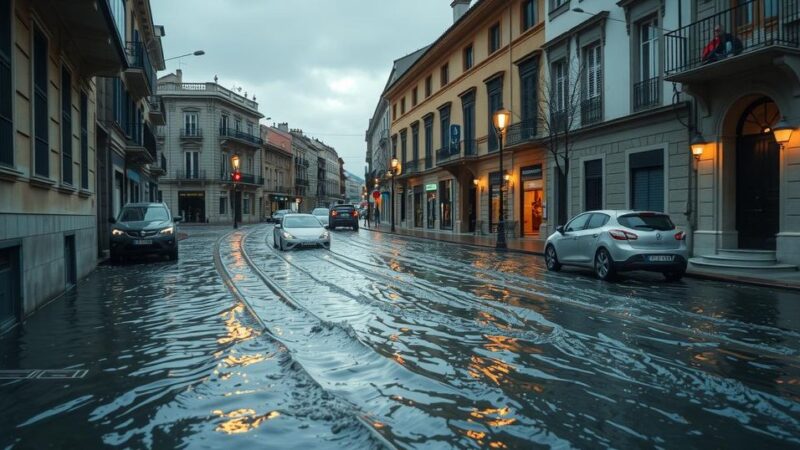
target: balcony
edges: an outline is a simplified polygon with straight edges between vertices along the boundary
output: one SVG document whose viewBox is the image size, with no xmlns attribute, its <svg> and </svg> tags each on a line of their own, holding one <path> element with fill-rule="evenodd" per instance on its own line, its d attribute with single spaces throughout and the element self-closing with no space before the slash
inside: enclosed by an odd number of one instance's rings
<svg viewBox="0 0 800 450">
<path fill-rule="evenodd" d="M 411 175 L 416 173 L 420 171 L 419 168 L 419 161 L 409 161 L 401 165 L 401 171 L 399 176 Z"/>
<path fill-rule="evenodd" d="M 252 135 L 243 131 L 230 128 L 219 128 L 220 139 L 232 139 L 243 144 L 251 146 L 260 148 L 263 144 L 263 139 L 258 136 Z"/>
<path fill-rule="evenodd" d="M 518 145 L 532 141 L 537 138 L 537 119 L 527 119 L 510 125 L 506 131 L 506 138 L 505 145 L 508 147 Z"/>
<path fill-rule="evenodd" d="M 167 174 L 167 164 L 165 156 L 162 153 L 160 156 L 160 164 L 154 164 L 150 165 L 150 173 L 155 176 L 161 176 Z"/>
<path fill-rule="evenodd" d="M 203 136 L 202 129 L 194 127 L 185 127 L 180 129 L 180 136 L 181 140 L 196 141 L 202 140 Z"/>
<path fill-rule="evenodd" d="M 640 111 L 652 108 L 661 105 L 661 82 L 660 77 L 655 77 L 634 84 L 633 89 L 634 111 Z"/>
<path fill-rule="evenodd" d="M 467 159 L 471 159 L 477 156 L 477 140 L 462 140 L 457 145 L 443 148 L 438 150 L 436 153 L 436 162 L 437 166 L 445 166 L 461 162 Z"/>
<path fill-rule="evenodd" d="M 752 69 L 771 66 L 775 58 L 787 54 L 800 54 L 800 1 L 752 0 L 680 28 L 665 35 L 665 81 L 686 83 L 704 82 L 721 78 L 733 73 L 740 73 Z M 715 30 L 718 26 L 722 32 L 722 38 L 715 38 Z"/>
<path fill-rule="evenodd" d="M 598 95 L 594 97 L 582 100 L 581 103 L 581 125 L 584 126 L 596 123 L 602 121 L 602 97 Z"/>
<path fill-rule="evenodd" d="M 156 73 L 152 65 L 146 48 L 142 42 L 127 42 L 125 49 L 128 63 L 128 67 L 123 73 L 124 80 L 130 94 L 136 99 L 140 99 L 154 94 L 156 87 Z"/>
<path fill-rule="evenodd" d="M 156 139 L 149 125 L 150 124 L 137 122 L 129 124 L 128 131 L 128 136 L 126 140 L 126 159 L 135 164 L 152 164 L 157 160 L 156 143 Z"/>
<path fill-rule="evenodd" d="M 208 180 L 206 170 L 198 170 L 200 169 L 192 170 L 186 170 L 178 169 L 175 173 L 175 179 L 181 181 L 197 181 L 199 182 Z"/>
<path fill-rule="evenodd" d="M 158 93 L 161 95 L 168 95 L 171 97 L 179 97 L 183 96 L 190 97 L 206 96 L 226 101 L 250 111 L 250 113 L 259 117 L 264 117 L 258 110 L 258 104 L 254 99 L 250 99 L 225 88 L 216 83 L 211 82 L 207 83 L 185 83 L 163 82 L 158 84 Z"/>
<path fill-rule="evenodd" d="M 310 167 L 310 164 L 307 159 L 295 156 L 295 165 L 298 165 L 306 168 Z"/>
<path fill-rule="evenodd" d="M 148 118 L 152 124 L 158 126 L 162 126 L 166 125 L 166 117 L 163 102 L 160 96 L 153 95 L 148 98 L 149 110 Z"/>
<path fill-rule="evenodd" d="M 380 131 L 379 136 L 379 141 L 378 145 L 382 147 L 383 146 L 387 143 L 388 143 L 389 131 L 390 130 L 384 129 Z"/>
</svg>

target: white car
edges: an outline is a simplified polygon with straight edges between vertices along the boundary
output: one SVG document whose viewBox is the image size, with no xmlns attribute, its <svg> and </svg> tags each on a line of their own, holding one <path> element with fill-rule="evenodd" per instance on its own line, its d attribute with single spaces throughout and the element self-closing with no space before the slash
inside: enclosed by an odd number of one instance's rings
<svg viewBox="0 0 800 450">
<path fill-rule="evenodd" d="M 686 234 L 676 228 L 668 215 L 660 212 L 603 210 L 582 213 L 573 218 L 564 226 L 557 227 L 555 233 L 548 237 L 545 246 L 545 260 L 548 270 L 557 271 L 564 265 L 572 265 L 592 268 L 599 279 L 612 280 L 619 271 L 641 270 L 661 272 L 669 281 L 678 281 L 685 273 L 688 260 L 688 251 L 685 240 Z"/>
<path fill-rule="evenodd" d="M 330 250 L 330 234 L 326 227 L 322 225 L 314 215 L 308 214 L 286 214 L 283 218 L 281 222 L 275 225 L 273 231 L 273 246 L 283 251 L 299 247 L 315 247 L 320 246 Z"/>
<path fill-rule="evenodd" d="M 329 223 L 329 208 L 316 208 L 310 213 L 313 215 L 321 222 L 323 226 L 327 226 Z"/>
</svg>

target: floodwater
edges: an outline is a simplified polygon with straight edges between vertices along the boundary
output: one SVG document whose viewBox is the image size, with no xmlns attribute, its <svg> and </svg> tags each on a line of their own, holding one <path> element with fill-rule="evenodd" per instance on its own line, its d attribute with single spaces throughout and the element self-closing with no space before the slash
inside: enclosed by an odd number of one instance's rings
<svg viewBox="0 0 800 450">
<path fill-rule="evenodd" d="M 120 446 L 133 447 L 435 448 L 642 447 L 788 448 L 800 445 L 800 293 L 690 279 L 671 284 L 652 274 L 633 274 L 609 285 L 578 269 L 549 274 L 538 257 L 391 236 L 365 231 L 335 231 L 331 251 L 321 249 L 281 252 L 271 247 L 271 225 L 238 229 L 191 228 L 177 263 L 159 262 L 100 267 L 73 292 L 37 313 L 23 326 L 0 338 L 0 370 L 25 369 L 26 379 L 0 379 L 0 445 L 23 448 Z M 46 369 L 68 369 L 78 374 L 75 378 L 48 379 Z"/>
</svg>

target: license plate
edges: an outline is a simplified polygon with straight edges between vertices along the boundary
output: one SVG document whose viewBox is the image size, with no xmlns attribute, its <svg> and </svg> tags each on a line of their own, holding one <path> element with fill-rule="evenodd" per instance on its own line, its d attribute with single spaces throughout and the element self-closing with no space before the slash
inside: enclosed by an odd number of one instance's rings
<svg viewBox="0 0 800 450">
<path fill-rule="evenodd" d="M 672 262 L 675 256 L 671 255 L 652 255 L 648 257 L 648 258 L 650 262 Z"/>
<path fill-rule="evenodd" d="M 152 245 L 153 241 L 149 239 L 145 239 L 143 240 L 134 240 L 133 243 L 135 245 Z"/>
</svg>

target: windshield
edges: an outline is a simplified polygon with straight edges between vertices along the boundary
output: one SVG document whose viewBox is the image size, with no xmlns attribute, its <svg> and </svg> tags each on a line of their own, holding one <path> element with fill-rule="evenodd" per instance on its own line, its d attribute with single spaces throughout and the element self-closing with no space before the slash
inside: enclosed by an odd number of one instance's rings
<svg viewBox="0 0 800 450">
<path fill-rule="evenodd" d="M 661 214 L 633 214 L 629 215 L 623 216 L 618 219 L 620 224 L 626 227 L 636 229 L 666 231 L 671 230 L 675 228 L 674 224 L 670 220 L 669 216 Z"/>
<path fill-rule="evenodd" d="M 317 208 L 312 211 L 312 213 L 313 215 L 318 216 L 327 216 L 329 212 L 329 210 L 325 208 Z"/>
<path fill-rule="evenodd" d="M 162 207 L 149 207 L 143 206 L 141 207 L 125 207 L 121 213 L 119 221 L 124 222 L 151 221 L 165 221 L 170 219 L 166 208 Z"/>
<path fill-rule="evenodd" d="M 284 228 L 321 228 L 322 226 L 318 219 L 312 216 L 289 216 L 284 219 Z"/>
</svg>

